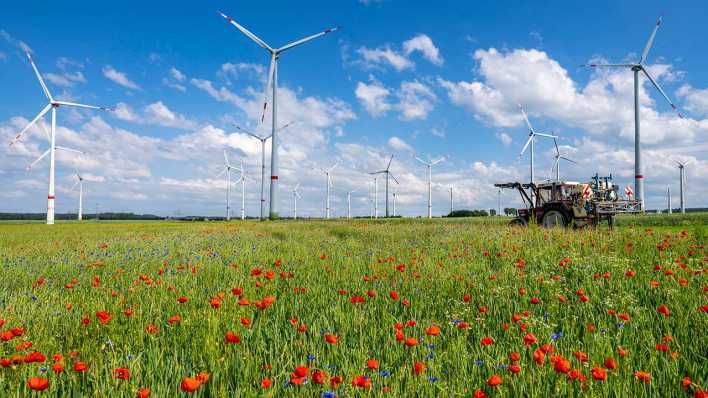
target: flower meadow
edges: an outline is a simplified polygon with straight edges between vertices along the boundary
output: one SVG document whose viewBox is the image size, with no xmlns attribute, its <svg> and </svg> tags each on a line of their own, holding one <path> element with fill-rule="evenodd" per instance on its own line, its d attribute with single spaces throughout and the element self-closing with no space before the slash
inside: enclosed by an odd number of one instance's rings
<svg viewBox="0 0 708 398">
<path fill-rule="evenodd" d="M 641 227 L 574 231 L 512 228 L 498 223 L 462 220 L 383 220 L 379 221 L 183 223 L 178 222 L 35 225 L 0 225 L 0 396 L 197 397 L 509 397 L 530 396 L 705 397 L 708 384 L 708 257 L 705 226 Z"/>
</svg>

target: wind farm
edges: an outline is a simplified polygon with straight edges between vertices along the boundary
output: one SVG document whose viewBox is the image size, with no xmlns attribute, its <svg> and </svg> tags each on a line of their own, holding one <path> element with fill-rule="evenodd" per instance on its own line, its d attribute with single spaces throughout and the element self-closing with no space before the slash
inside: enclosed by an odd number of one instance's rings
<svg viewBox="0 0 708 398">
<path fill-rule="evenodd" d="M 465 4 L 363 0 L 349 2 L 169 3 L 158 0 L 152 8 L 130 3 L 80 3 L 52 9 L 33 3 L 8 3 L 0 20 L 0 143 L 0 253 L 2 305 L 0 309 L 0 380 L 4 396 L 217 397 L 703 397 L 708 396 L 708 372 L 705 366 L 706 278 L 708 199 L 708 78 L 702 46 L 708 5 L 644 3 L 639 6 L 602 0 L 581 10 L 566 2 Z"/>
</svg>

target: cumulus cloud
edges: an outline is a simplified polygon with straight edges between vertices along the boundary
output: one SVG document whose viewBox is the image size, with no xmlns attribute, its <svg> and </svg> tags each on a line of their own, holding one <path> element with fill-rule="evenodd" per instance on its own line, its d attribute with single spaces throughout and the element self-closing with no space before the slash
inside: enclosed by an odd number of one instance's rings
<svg viewBox="0 0 708 398">
<path fill-rule="evenodd" d="M 504 132 L 500 131 L 498 131 L 495 135 L 495 136 L 504 146 L 508 146 L 512 143 L 512 139 L 510 135 Z"/>
<path fill-rule="evenodd" d="M 400 102 L 397 107 L 401 112 L 400 118 L 405 121 L 409 121 L 417 119 L 426 119 L 429 113 L 433 110 L 437 97 L 430 87 L 416 80 L 414 81 L 405 81 L 401 83 L 400 89 L 397 93 Z"/>
<path fill-rule="evenodd" d="M 708 89 L 696 89 L 687 84 L 680 87 L 676 94 L 680 98 L 684 99 L 685 102 L 683 107 L 687 110 L 697 115 L 704 116 L 708 115 Z"/>
<path fill-rule="evenodd" d="M 390 138 L 389 137 L 388 143 L 387 141 L 388 146 L 395 150 L 400 151 L 411 152 L 411 153 L 415 152 L 413 148 L 401 138 L 394 136 Z"/>
<path fill-rule="evenodd" d="M 171 111 L 161 100 L 147 105 L 143 108 L 141 113 L 137 113 L 128 104 L 121 102 L 116 105 L 113 114 L 116 118 L 135 123 L 144 124 L 148 124 L 185 129 L 191 129 L 196 127 L 197 123 L 180 114 Z"/>
<path fill-rule="evenodd" d="M 413 52 L 417 51 L 421 52 L 424 57 L 432 63 L 440 67 L 444 62 L 439 50 L 434 44 L 431 38 L 424 34 L 419 34 L 403 43 L 403 49 L 406 56 L 410 56 Z"/>
<path fill-rule="evenodd" d="M 392 107 L 388 100 L 390 94 L 389 90 L 371 76 L 370 77 L 371 83 L 358 82 L 355 91 L 356 97 L 368 113 L 375 117 L 386 114 Z"/>
<path fill-rule="evenodd" d="M 399 72 L 408 69 L 412 69 L 415 65 L 415 63 L 389 47 L 370 49 L 365 47 L 361 47 L 357 51 L 361 56 L 363 61 L 363 65 L 369 68 L 388 65 L 392 67 Z"/>
<path fill-rule="evenodd" d="M 124 87 L 134 90 L 139 90 L 140 86 L 136 83 L 130 80 L 124 72 L 121 72 L 115 69 L 111 65 L 106 65 L 102 70 L 104 76 L 115 83 Z"/>
</svg>

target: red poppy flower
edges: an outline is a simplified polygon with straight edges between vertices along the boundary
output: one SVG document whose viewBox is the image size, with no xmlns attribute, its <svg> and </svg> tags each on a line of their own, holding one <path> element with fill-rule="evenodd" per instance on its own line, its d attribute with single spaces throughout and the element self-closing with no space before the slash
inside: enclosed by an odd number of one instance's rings
<svg viewBox="0 0 708 398">
<path fill-rule="evenodd" d="M 182 296 L 177 299 L 177 301 L 180 303 L 186 303 L 188 300 L 188 298 L 184 296 Z"/>
<path fill-rule="evenodd" d="M 325 383 L 326 376 L 325 372 L 324 372 L 320 370 L 316 370 L 312 375 L 312 379 L 313 383 L 317 384 L 322 385 Z"/>
<path fill-rule="evenodd" d="M 488 346 L 493 344 L 493 339 L 490 337 L 485 337 L 481 339 L 480 343 L 484 346 Z"/>
<path fill-rule="evenodd" d="M 509 359 L 514 362 L 515 362 L 519 361 L 521 357 L 519 353 L 515 352 L 513 352 L 509 354 Z"/>
<path fill-rule="evenodd" d="M 410 337 L 405 340 L 405 344 L 410 347 L 413 347 L 417 345 L 418 344 L 418 340 L 417 339 L 413 337 Z"/>
<path fill-rule="evenodd" d="M 330 386 L 335 389 L 343 382 L 343 378 L 340 376 L 332 376 L 330 380 Z"/>
<path fill-rule="evenodd" d="M 195 391 L 199 388 L 201 383 L 197 380 L 195 378 L 185 377 L 182 381 L 180 387 L 182 391 L 191 393 Z"/>
<path fill-rule="evenodd" d="M 147 398 L 150 396 L 151 392 L 151 390 L 147 388 L 140 388 L 137 393 L 137 397 L 140 398 Z"/>
<path fill-rule="evenodd" d="M 476 398 L 487 398 L 487 394 L 482 390 L 480 389 L 476 389 L 473 394 L 473 397 Z"/>
<path fill-rule="evenodd" d="M 231 331 L 227 331 L 225 335 L 225 340 L 227 343 L 234 344 L 240 344 L 241 341 L 239 336 L 235 334 Z"/>
<path fill-rule="evenodd" d="M 48 388 L 49 387 L 49 383 L 47 379 L 38 377 L 33 377 L 29 379 L 28 379 L 27 383 L 28 387 L 32 390 L 38 391 L 42 391 Z"/>
<path fill-rule="evenodd" d="M 599 381 L 605 381 L 607 378 L 607 373 L 604 368 L 598 367 L 594 367 L 591 371 L 592 376 L 594 380 Z"/>
<path fill-rule="evenodd" d="M 414 364 L 413 369 L 413 373 L 416 375 L 420 375 L 425 370 L 426 366 L 421 362 L 416 361 Z"/>
<path fill-rule="evenodd" d="M 536 364 L 541 365 L 545 362 L 545 353 L 540 349 L 535 349 L 533 353 L 533 357 Z"/>
<path fill-rule="evenodd" d="M 394 300 L 398 300 L 400 296 L 396 291 L 390 291 L 389 293 L 389 297 Z"/>
<path fill-rule="evenodd" d="M 128 380 L 130 377 L 129 369 L 125 368 L 117 368 L 115 369 L 114 370 L 114 377 L 117 379 L 124 380 Z"/>
<path fill-rule="evenodd" d="M 173 325 L 181 321 L 181 317 L 178 315 L 174 315 L 168 319 L 168 323 L 171 325 Z"/>
<path fill-rule="evenodd" d="M 209 379 L 209 374 L 205 372 L 200 372 L 202 373 L 197 374 L 196 379 L 200 384 L 205 384 Z"/>
<path fill-rule="evenodd" d="M 35 351 L 30 353 L 24 358 L 24 362 L 27 363 L 41 363 L 45 362 L 46 358 L 42 353 Z"/>
<path fill-rule="evenodd" d="M 533 304 L 538 304 L 540 301 L 540 299 L 536 297 L 532 297 L 530 301 L 532 305 Z"/>
<path fill-rule="evenodd" d="M 438 336 L 440 333 L 440 329 L 438 326 L 434 325 L 433 325 L 426 329 L 426 334 L 429 336 Z"/>
<path fill-rule="evenodd" d="M 516 364 L 513 364 L 509 366 L 509 370 L 512 374 L 516 374 L 520 372 L 521 370 L 521 369 L 520 365 Z"/>
<path fill-rule="evenodd" d="M 612 370 L 616 369 L 617 365 L 616 361 L 613 358 L 609 357 L 611 358 L 606 358 L 604 362 L 604 365 L 607 369 Z"/>
<path fill-rule="evenodd" d="M 637 379 L 646 383 L 651 383 L 651 376 L 648 372 L 640 371 L 635 371 L 633 376 Z"/>
<path fill-rule="evenodd" d="M 559 373 L 563 373 L 567 374 L 571 369 L 571 366 L 570 361 L 562 357 L 558 356 L 559 357 L 552 357 L 555 359 L 552 359 L 554 367 L 554 370 Z"/>
<path fill-rule="evenodd" d="M 73 366 L 73 370 L 76 372 L 86 372 L 88 368 L 86 364 L 84 362 L 78 361 L 76 362 L 75 362 Z"/>
<path fill-rule="evenodd" d="M 58 363 L 57 363 L 52 366 L 52 371 L 55 373 L 63 373 L 64 371 L 64 366 Z"/>
<path fill-rule="evenodd" d="M 574 356 L 580 361 L 583 362 L 587 362 L 588 360 L 589 359 L 587 354 L 583 352 L 577 351 L 579 352 L 574 352 L 573 355 Z"/>
<path fill-rule="evenodd" d="M 656 344 L 656 348 L 658 351 L 667 352 L 669 348 L 667 345 L 663 344 Z"/>
<path fill-rule="evenodd" d="M 379 367 L 379 363 L 377 360 L 373 359 L 369 359 L 368 361 L 367 359 L 367 368 L 372 369 L 378 369 Z"/>
<path fill-rule="evenodd" d="M 361 388 L 366 389 L 372 388 L 371 387 L 371 380 L 367 377 L 363 375 L 359 375 L 354 378 L 352 382 L 352 386 Z"/>
<path fill-rule="evenodd" d="M 251 325 L 251 320 L 247 318 L 241 318 L 240 321 L 243 326 L 248 327 Z"/>
<path fill-rule="evenodd" d="M 523 339 L 526 346 L 530 346 L 534 344 L 537 340 L 537 338 L 531 333 L 529 333 L 525 335 Z"/>
<path fill-rule="evenodd" d="M 146 326 L 145 331 L 148 333 L 152 334 L 156 334 L 158 331 L 158 330 L 157 326 L 153 324 L 150 324 Z"/>
<path fill-rule="evenodd" d="M 670 316 L 670 311 L 668 307 L 666 305 L 662 304 L 657 309 L 658 312 L 666 317 Z"/>
<path fill-rule="evenodd" d="M 108 312 L 104 311 L 99 311 L 95 314 L 99 321 L 100 323 L 105 325 L 106 324 L 112 319 L 112 317 Z"/>
<path fill-rule="evenodd" d="M 495 374 L 496 375 L 492 375 L 487 381 L 487 385 L 494 387 L 502 384 L 503 382 L 502 378 L 499 376 Z"/>
<path fill-rule="evenodd" d="M 338 340 L 338 337 L 335 335 L 330 334 L 326 334 L 325 336 L 324 334 L 324 339 L 327 343 L 332 344 L 337 344 Z"/>
<path fill-rule="evenodd" d="M 471 300 L 471 296 L 468 294 L 464 294 L 463 297 L 463 301 L 465 302 L 469 302 Z"/>
<path fill-rule="evenodd" d="M 299 366 L 297 367 L 296 367 L 293 373 L 293 376 L 298 377 L 306 377 L 309 373 L 309 368 L 305 366 Z"/>
<path fill-rule="evenodd" d="M 261 383 L 261 387 L 264 389 L 266 389 L 270 388 L 272 384 L 272 380 L 271 379 L 266 377 L 267 378 L 262 379 Z"/>
</svg>

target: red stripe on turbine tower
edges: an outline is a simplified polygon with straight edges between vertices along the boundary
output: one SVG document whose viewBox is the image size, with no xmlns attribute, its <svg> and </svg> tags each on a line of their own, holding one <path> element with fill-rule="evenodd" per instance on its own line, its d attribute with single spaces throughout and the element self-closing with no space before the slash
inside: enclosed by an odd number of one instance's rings
<svg viewBox="0 0 708 398">
<path fill-rule="evenodd" d="M 55 199 L 55 196 L 50 196 L 52 195 L 48 196 L 48 199 L 53 200 Z"/>
<path fill-rule="evenodd" d="M 271 180 L 278 180 L 278 176 L 271 176 Z"/>
<path fill-rule="evenodd" d="M 643 175 L 636 175 L 635 178 L 639 179 L 643 179 Z"/>
</svg>

